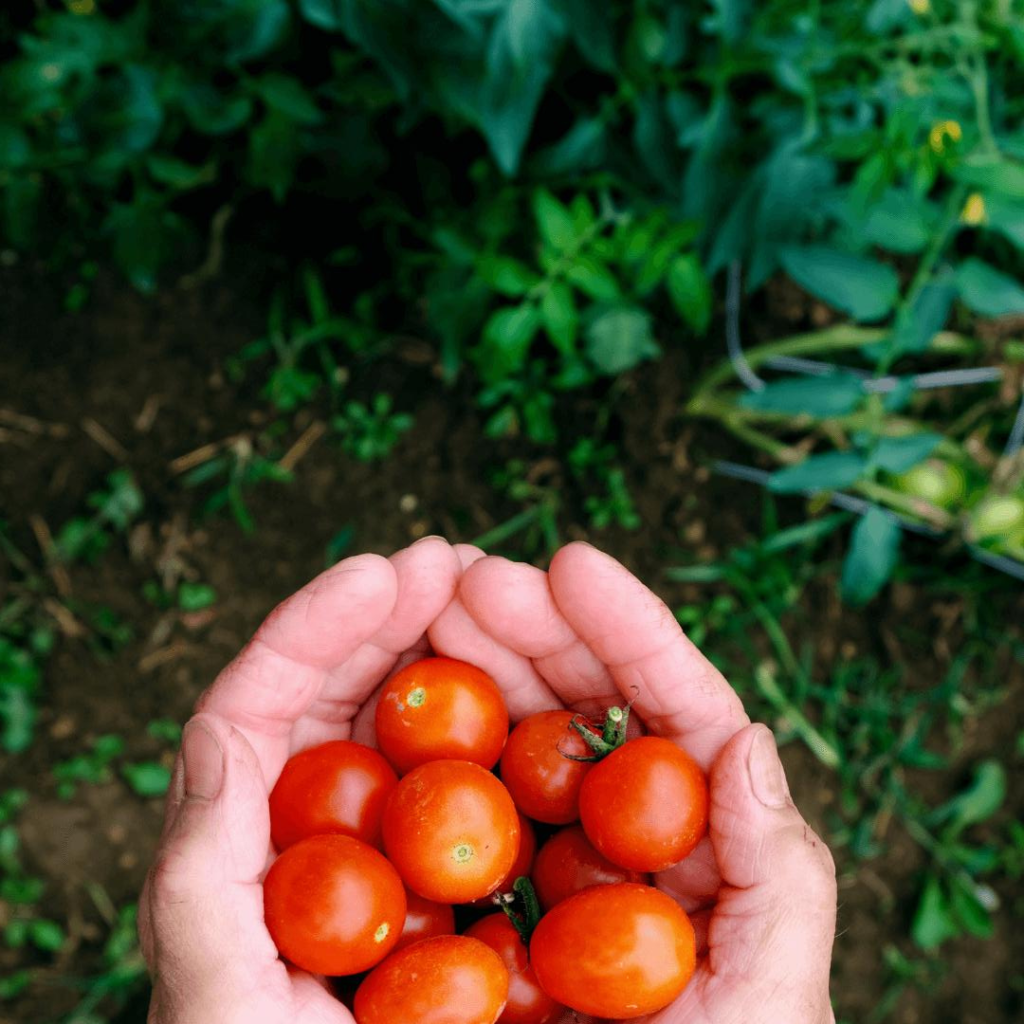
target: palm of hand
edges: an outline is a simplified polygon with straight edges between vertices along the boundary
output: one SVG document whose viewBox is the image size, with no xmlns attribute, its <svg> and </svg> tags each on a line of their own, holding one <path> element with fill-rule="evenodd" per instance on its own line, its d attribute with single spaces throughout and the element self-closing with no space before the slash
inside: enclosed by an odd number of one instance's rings
<svg viewBox="0 0 1024 1024">
<path fill-rule="evenodd" d="M 386 676 L 430 650 L 477 664 L 500 682 L 512 719 L 560 706 L 592 713 L 638 693 L 634 708 L 648 729 L 681 744 L 707 770 L 718 759 L 712 791 L 737 785 L 753 736 L 739 700 L 713 667 L 687 642 L 664 605 L 620 566 L 586 545 L 572 545 L 556 556 L 549 573 L 499 559 L 480 559 L 480 553 L 430 538 L 385 560 L 374 555 L 351 558 L 314 581 L 272 613 L 255 638 L 200 701 L 204 725 L 217 735 L 225 752 L 224 807 L 203 883 L 232 924 L 233 949 L 203 953 L 208 984 L 188 977 L 198 952 L 175 950 L 172 905 L 177 887 L 195 898 L 194 870 L 174 839 L 187 833 L 188 802 L 180 770 L 169 806 L 161 852 L 140 907 L 143 946 L 157 979 L 149 1020 L 156 1024 L 212 1019 L 279 1024 L 353 1024 L 353 1017 L 316 978 L 284 967 L 263 923 L 261 878 L 271 851 L 266 794 L 291 752 L 341 737 L 372 743 L 375 693 Z M 708 838 L 686 862 L 656 877 L 656 884 L 691 912 L 705 956 L 680 1000 L 648 1020 L 661 1024 L 705 1024 L 751 1019 L 751 979 L 744 977 L 770 929 L 757 888 L 722 884 L 722 873 L 752 876 L 764 868 L 745 847 L 723 873 Z M 815 1024 L 828 1020 L 827 1009 L 808 1005 L 797 1020 Z M 738 748 L 731 758 L 720 756 L 725 745 Z M 820 942 L 817 932 L 799 941 Z"/>
</svg>

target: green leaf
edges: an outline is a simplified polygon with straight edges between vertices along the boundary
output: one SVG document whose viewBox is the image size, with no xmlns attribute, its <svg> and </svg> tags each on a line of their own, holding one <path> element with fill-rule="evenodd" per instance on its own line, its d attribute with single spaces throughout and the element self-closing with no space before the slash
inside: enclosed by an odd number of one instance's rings
<svg viewBox="0 0 1024 1024">
<path fill-rule="evenodd" d="M 878 594 L 891 577 L 897 564 L 902 531 L 897 520 L 893 516 L 878 508 L 872 507 L 857 523 L 853 531 L 851 545 L 844 563 L 841 581 L 841 592 L 844 600 L 855 605 L 865 604 Z"/>
<path fill-rule="evenodd" d="M 976 890 L 959 877 L 954 877 L 950 884 L 950 905 L 952 911 L 963 930 L 974 937 L 986 939 L 994 935 L 994 926 L 990 912 L 979 898 Z"/>
<path fill-rule="evenodd" d="M 866 239 L 871 243 L 889 251 L 905 254 L 920 253 L 932 239 L 933 227 L 927 213 L 927 208 L 921 200 L 905 190 L 890 189 L 877 201 L 871 204 L 863 229 Z"/>
<path fill-rule="evenodd" d="M 653 339 L 650 317 L 646 312 L 637 308 L 620 306 L 610 308 L 598 313 L 589 323 L 586 330 L 586 354 L 598 371 L 610 375 L 616 375 L 632 368 L 644 360 L 658 356 L 661 351 Z"/>
<path fill-rule="evenodd" d="M 698 257 L 694 254 L 685 254 L 676 257 L 670 264 L 666 281 L 666 287 L 670 298 L 681 317 L 697 334 L 702 336 L 706 333 L 710 323 L 713 299 L 710 282 Z"/>
<path fill-rule="evenodd" d="M 989 193 L 1000 193 L 1005 196 L 1013 198 L 1024 199 L 1024 163 L 1004 158 L 993 160 L 961 163 L 952 170 L 952 176 L 960 182 Z"/>
<path fill-rule="evenodd" d="M 331 31 L 340 31 L 345 27 L 344 14 L 346 0 L 299 0 L 300 13 L 305 20 L 319 28 Z"/>
<path fill-rule="evenodd" d="M 211 585 L 186 581 L 179 584 L 178 597 L 178 604 L 180 609 L 187 612 L 199 611 L 209 607 L 217 602 L 217 592 Z"/>
<path fill-rule="evenodd" d="M 533 195 L 533 209 L 539 231 L 546 244 L 558 252 L 562 252 L 575 244 L 577 236 L 572 216 L 569 210 L 546 189 L 537 189 Z"/>
<path fill-rule="evenodd" d="M 8 688 L 4 685 L 0 690 L 0 748 L 10 753 L 21 753 L 31 745 L 36 717 L 36 708 L 28 692 L 20 688 Z"/>
<path fill-rule="evenodd" d="M 270 72 L 253 81 L 253 88 L 268 106 L 300 124 L 307 125 L 318 124 L 324 120 L 324 115 L 308 92 L 297 79 L 283 74 Z"/>
<path fill-rule="evenodd" d="M 923 433 L 904 437 L 887 437 L 881 439 L 871 455 L 872 464 L 889 473 L 898 474 L 904 473 L 928 458 L 943 439 L 941 435 L 933 433 Z"/>
<path fill-rule="evenodd" d="M 930 283 L 923 288 L 911 306 L 902 310 L 899 315 L 890 342 L 895 355 L 923 352 L 929 349 L 936 334 L 943 329 L 948 319 L 957 290 L 950 281 L 938 280 Z"/>
<path fill-rule="evenodd" d="M 983 316 L 996 317 L 1024 313 L 1024 289 L 1019 282 L 975 257 L 969 257 L 961 263 L 956 273 L 956 283 L 961 298 L 968 307 Z"/>
<path fill-rule="evenodd" d="M 32 974 L 26 969 L 21 969 L 0 977 L 0 1001 L 14 999 L 27 988 L 31 981 Z"/>
<path fill-rule="evenodd" d="M 566 22 L 571 28 L 571 40 L 583 57 L 594 67 L 602 71 L 613 73 L 616 67 L 613 9 L 611 5 L 604 3 L 595 3 L 590 0 L 558 0 L 557 5 L 562 11 Z"/>
<path fill-rule="evenodd" d="M 477 262 L 477 272 L 484 281 L 498 293 L 511 297 L 519 297 L 524 295 L 537 285 L 540 279 L 538 274 L 522 262 L 511 257 L 499 255 L 483 255 Z"/>
<path fill-rule="evenodd" d="M 780 251 L 780 260 L 787 274 L 799 285 L 834 308 L 846 312 L 859 321 L 877 321 L 890 313 L 898 296 L 899 283 L 896 271 L 891 267 L 873 260 L 822 245 L 784 247 Z"/>
<path fill-rule="evenodd" d="M 555 347 L 564 353 L 573 352 L 579 331 L 579 322 L 572 290 L 568 285 L 556 281 L 551 283 L 541 299 L 540 310 L 543 325 Z"/>
<path fill-rule="evenodd" d="M 607 125 L 601 117 L 582 116 L 559 141 L 537 153 L 532 160 L 532 168 L 539 176 L 552 178 L 568 174 L 576 174 L 599 167 L 605 159 L 608 138 Z"/>
<path fill-rule="evenodd" d="M 533 304 L 525 303 L 519 306 L 501 309 L 492 314 L 483 329 L 483 343 L 486 354 L 484 372 L 488 379 L 499 379 L 513 374 L 524 366 L 534 337 L 539 327 L 540 320 L 538 311 Z"/>
<path fill-rule="evenodd" d="M 147 157 L 146 166 L 153 179 L 159 183 L 180 190 L 188 190 L 213 181 L 216 175 L 215 164 L 197 166 L 170 156 L 154 154 Z"/>
<path fill-rule="evenodd" d="M 167 791 L 171 778 L 171 771 L 162 764 L 155 762 L 142 762 L 133 764 L 126 764 L 122 766 L 122 773 L 132 790 L 140 796 L 150 798 L 164 795 Z"/>
<path fill-rule="evenodd" d="M 151 720 L 147 726 L 146 732 L 154 738 L 169 744 L 176 745 L 180 743 L 182 732 L 182 728 L 180 724 L 172 719 L 164 718 Z"/>
<path fill-rule="evenodd" d="M 292 184 L 301 153 L 302 141 L 299 127 L 295 121 L 277 111 L 270 111 L 249 135 L 249 156 L 248 175 L 254 185 L 267 188 L 278 202 L 283 201 Z"/>
<path fill-rule="evenodd" d="M 949 902 L 942 889 L 939 879 L 933 875 L 929 875 L 921 895 L 911 928 L 912 937 L 918 946 L 925 950 L 935 949 L 948 939 L 957 936 L 960 931 L 953 916 Z"/>
<path fill-rule="evenodd" d="M 1024 251 L 1024 201 L 996 194 L 991 194 L 985 197 L 987 215 L 986 226 L 992 230 L 1001 233 L 1019 249 Z"/>
<path fill-rule="evenodd" d="M 240 128 L 251 116 L 253 104 L 249 97 L 244 95 L 227 95 L 204 83 L 191 86 L 181 94 L 180 100 L 187 119 L 195 130 L 204 134 L 219 135 L 231 133 Z"/>
<path fill-rule="evenodd" d="M 57 952 L 63 947 L 65 940 L 65 934 L 63 928 L 56 922 L 45 919 L 36 919 L 29 922 L 29 936 L 32 942 L 38 949 L 49 952 Z"/>
<path fill-rule="evenodd" d="M 614 302 L 622 298 L 618 283 L 608 267 L 590 255 L 578 255 L 566 272 L 566 279 L 595 302 Z"/>
<path fill-rule="evenodd" d="M 741 407 L 765 412 L 795 415 L 805 414 L 819 418 L 845 416 L 856 410 L 866 396 L 862 381 L 851 374 L 836 373 L 829 377 L 811 378 L 786 378 L 768 383 L 761 391 L 744 393 L 739 400 Z"/>
<path fill-rule="evenodd" d="M 113 234 L 113 256 L 119 268 L 140 292 L 149 293 L 156 289 L 158 273 L 174 243 L 178 221 L 155 200 L 143 199 L 130 205 L 115 205 L 104 227 Z"/>
<path fill-rule="evenodd" d="M 968 827 L 985 821 L 998 811 L 1005 799 L 1007 782 L 1005 770 L 999 762 L 989 759 L 978 765 L 970 786 L 938 809 L 933 816 L 934 822 L 945 823 L 948 830 L 955 835 Z"/>
<path fill-rule="evenodd" d="M 41 879 L 28 877 L 0 877 L 0 900 L 15 904 L 32 904 L 38 902 L 44 894 L 45 884 Z"/>
<path fill-rule="evenodd" d="M 801 463 L 778 470 L 772 474 L 768 484 L 769 489 L 777 493 L 815 492 L 841 489 L 850 485 L 860 478 L 868 466 L 867 458 L 858 451 L 834 451 L 808 457 Z"/>
<path fill-rule="evenodd" d="M 235 9 L 227 24 L 226 55 L 228 61 L 242 63 L 263 57 L 277 46 L 286 35 L 290 23 L 291 13 L 287 0 L 246 0 L 242 3 L 234 5 Z"/>
</svg>

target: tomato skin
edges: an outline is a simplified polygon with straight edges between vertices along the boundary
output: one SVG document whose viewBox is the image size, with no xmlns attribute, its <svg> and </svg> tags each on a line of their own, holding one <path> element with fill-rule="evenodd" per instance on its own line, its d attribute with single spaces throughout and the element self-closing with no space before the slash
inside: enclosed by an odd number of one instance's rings
<svg viewBox="0 0 1024 1024">
<path fill-rule="evenodd" d="M 502 779 L 520 810 L 531 819 L 550 824 L 567 824 L 579 818 L 579 794 L 584 779 L 593 767 L 591 763 L 574 761 L 564 755 L 589 756 L 592 752 L 570 723 L 575 716 L 572 712 L 555 710 L 534 714 L 520 722 L 509 736 L 501 761 L 500 771 Z"/>
<path fill-rule="evenodd" d="M 547 1024 L 557 1018 L 564 1008 L 542 989 L 530 964 L 527 948 L 515 927 L 504 913 L 497 913 L 483 918 L 468 928 L 463 934 L 482 941 L 500 956 L 509 973 L 508 999 L 498 1024 Z"/>
<path fill-rule="evenodd" d="M 498 762 L 508 734 L 508 713 L 500 691 L 490 676 L 474 666 L 446 657 L 431 657 L 415 662 L 396 674 L 384 687 L 376 710 L 375 727 L 380 750 L 401 775 L 422 764 L 439 759 L 469 760 L 489 770 Z"/>
<path fill-rule="evenodd" d="M 575 825 L 560 830 L 545 843 L 537 855 L 531 877 L 542 911 L 547 912 L 563 900 L 590 886 L 622 882 L 645 883 L 649 881 L 647 874 L 620 867 L 601 855 L 588 840 L 581 826 Z"/>
<path fill-rule="evenodd" d="M 523 876 L 530 876 L 537 849 L 536 834 L 532 824 L 520 811 L 517 815 L 520 829 L 519 851 L 511 869 L 494 890 L 497 893 L 511 892 L 516 879 Z M 472 901 L 472 905 L 480 905 L 491 902 L 491 895 Z"/>
<path fill-rule="evenodd" d="M 397 872 L 379 851 L 349 836 L 322 835 L 306 838 L 288 848 L 271 866 L 264 883 L 264 912 L 267 927 L 281 954 L 298 967 L 317 974 L 340 975 L 357 973 L 378 964 L 395 946 L 401 933 L 406 911 L 405 891 Z"/>
<path fill-rule="evenodd" d="M 687 915 L 672 898 L 652 887 L 630 883 L 590 887 L 562 902 L 541 919 L 531 938 L 530 957 L 539 982 L 551 997 L 580 1012 L 614 1020 L 628 1019 L 659 1011 L 678 997 L 692 976 L 696 962 L 694 931 Z"/>
<path fill-rule="evenodd" d="M 668 740 L 653 736 L 643 736 L 629 741 L 596 764 L 582 784 L 580 796 L 580 818 L 588 839 L 600 853 L 615 864 L 637 871 L 654 872 L 666 869 L 686 857 L 708 831 L 708 788 L 704 774 L 692 758 Z"/>
<path fill-rule="evenodd" d="M 371 972 L 355 994 L 354 1012 L 357 1024 L 496 1024 L 508 997 L 509 974 L 498 954 L 478 940 L 462 936 L 441 936 L 420 941 L 392 955 Z"/>
<path fill-rule="evenodd" d="M 420 766 L 401 779 L 386 805 L 383 820 L 383 835 L 386 854 L 408 888 L 427 899 L 443 903 L 467 903 L 495 891 L 512 868 L 519 850 L 520 830 L 516 809 L 506 789 L 495 776 L 475 763 L 443 759 Z"/>
<path fill-rule="evenodd" d="M 406 890 L 407 908 L 405 922 L 399 939 L 394 948 L 397 951 L 423 939 L 444 935 L 455 935 L 454 911 L 451 905 L 436 902 L 425 899 L 411 890 Z"/>
<path fill-rule="evenodd" d="M 374 846 L 380 847 L 383 809 L 398 780 L 393 769 L 378 751 L 352 741 L 332 741 L 300 752 L 288 760 L 269 797 L 273 845 L 280 851 L 311 835 L 333 833 L 348 835 Z"/>
</svg>

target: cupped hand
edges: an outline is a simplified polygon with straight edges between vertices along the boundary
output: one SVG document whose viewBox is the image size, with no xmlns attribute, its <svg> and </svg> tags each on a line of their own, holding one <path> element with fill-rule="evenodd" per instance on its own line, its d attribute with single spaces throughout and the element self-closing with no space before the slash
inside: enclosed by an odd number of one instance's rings
<svg viewBox="0 0 1024 1024">
<path fill-rule="evenodd" d="M 770 731 L 750 724 L 734 691 L 683 635 L 667 608 L 620 565 L 587 545 L 572 544 L 557 554 L 548 573 L 429 537 L 387 559 L 367 554 L 349 559 L 323 574 L 277 608 L 204 696 L 184 733 L 160 846 L 140 903 L 141 941 L 154 978 L 150 1024 L 352 1024 L 352 1017 L 320 980 L 282 964 L 263 922 L 261 878 L 271 855 L 267 793 L 291 753 L 334 738 L 372 742 L 374 695 L 387 675 L 429 651 L 472 662 L 490 673 L 502 688 L 513 719 L 563 705 L 589 713 L 629 699 L 648 730 L 679 743 L 711 773 L 711 835 L 685 862 L 655 879 L 692 914 L 704 955 L 694 979 L 677 1002 L 652 1018 L 657 1024 L 824 1023 L 832 1020 L 827 987 L 837 897 L 831 857 L 793 806 Z"/>
</svg>

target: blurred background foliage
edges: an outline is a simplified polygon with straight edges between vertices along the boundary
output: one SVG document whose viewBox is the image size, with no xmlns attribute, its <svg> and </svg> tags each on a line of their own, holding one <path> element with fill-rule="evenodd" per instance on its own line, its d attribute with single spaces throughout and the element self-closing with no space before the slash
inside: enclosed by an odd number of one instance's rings
<svg viewBox="0 0 1024 1024">
<path fill-rule="evenodd" d="M 679 619 L 730 673 L 749 700 L 839 780 L 829 833 L 859 863 L 881 855 L 886 824 L 895 818 L 926 857 L 906 924 L 910 943 L 885 947 L 886 985 L 871 1020 L 893 1014 L 905 989 L 934 984 L 937 948 L 957 936 L 990 937 L 1005 906 L 994 879 L 1020 881 L 1024 841 L 1018 822 L 1004 827 L 1007 767 L 1024 746 L 977 758 L 939 799 L 924 800 L 907 779 L 916 771 L 948 767 L 963 723 L 1001 701 L 1023 649 L 1005 630 L 1008 582 L 965 561 L 968 552 L 1014 574 L 1024 563 L 1024 284 L 1024 4 L 1019 0 L 866 0 L 857 3 L 640 0 L 150 0 L 16 0 L 0 10 L 0 244 L 9 260 L 37 260 L 62 281 L 65 311 L 86 313 L 108 264 L 144 295 L 215 281 L 232 246 L 289 253 L 294 265 L 266 299 L 266 330 L 223 362 L 228 380 L 255 384 L 272 420 L 266 430 L 233 437 L 174 468 L 204 517 L 225 510 L 244 532 L 260 531 L 249 505 L 257 484 L 288 485 L 302 450 L 286 447 L 289 418 L 309 409 L 348 459 L 379 464 L 416 428 L 384 382 L 401 338 L 423 345 L 447 395 L 469 395 L 480 417 L 491 486 L 513 510 L 476 541 L 543 562 L 571 526 L 628 533 L 644 525 L 615 421 L 630 375 L 682 349 L 704 376 L 686 384 L 684 416 L 721 434 L 737 502 L 760 502 L 758 490 L 808 497 L 788 526 L 769 497 L 761 532 L 716 559 L 681 557 L 667 577 L 708 597 L 679 603 Z M 850 607 L 871 603 L 895 576 L 929 594 L 957 586 L 968 626 L 944 678 L 923 689 L 903 686 L 904 665 L 817 659 L 790 636 L 794 611 L 826 579 Z M 8 529 L 0 542 L 20 590 L 0 607 L 0 745 L 12 755 L 30 748 L 44 667 L 62 619 L 46 606 L 48 581 Z M 96 564 L 127 535 L 147 499 L 127 469 L 98 482 L 84 509 L 43 545 L 46 567 Z M 0 795 L 0 854 L 8 947 L 52 954 L 64 943 L 61 927 L 37 910 L 41 884 L 22 864 L 15 823 L 26 797 L 14 788 Z M 118 737 L 104 735 L 53 771 L 59 797 L 119 777 L 141 798 L 166 787 L 166 764 L 129 760 Z M 110 930 L 99 974 L 72 1020 L 87 1024 L 109 996 L 133 992 L 142 971 L 131 941 L 131 911 L 89 893 Z M 147 583 L 146 600 L 165 614 L 198 614 L 218 601 L 212 587 Z M 77 608 L 95 649 L 110 654 L 130 642 L 124 622 Z M 29 967 L 0 983 L 0 997 L 14 998 L 32 979 Z M 580 496 L 581 524 L 567 524 L 565 479 Z M 346 525 L 328 545 L 338 558 L 354 541 Z M 360 373 L 375 381 L 369 393 L 353 394 L 349 380 Z M 174 721 L 149 739 L 174 745 Z M 905 544 L 906 532 L 927 535 L 932 546 Z M 828 538 L 845 537 L 841 567 Z M 536 470 L 551 457 L 563 476 Z M 949 749 L 928 747 L 936 729 Z"/>
</svg>

